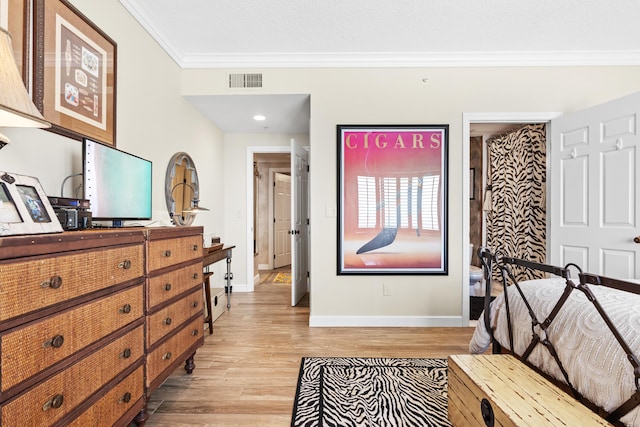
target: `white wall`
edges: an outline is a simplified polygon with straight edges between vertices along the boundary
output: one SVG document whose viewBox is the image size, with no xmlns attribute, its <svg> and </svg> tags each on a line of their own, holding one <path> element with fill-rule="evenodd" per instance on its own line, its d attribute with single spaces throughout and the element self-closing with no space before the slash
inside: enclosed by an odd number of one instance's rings
<svg viewBox="0 0 640 427">
<path fill-rule="evenodd" d="M 463 195 L 463 113 L 502 112 L 570 112 L 640 90 L 639 67 L 534 67 L 522 68 L 507 67 L 503 68 L 305 69 L 183 70 L 183 93 L 187 95 L 200 94 L 230 94 L 225 85 L 228 72 L 259 72 L 263 74 L 263 93 L 308 93 L 311 97 L 310 160 L 311 282 L 311 325 L 465 325 L 462 318 L 463 280 L 463 239 L 463 204 L 468 202 Z M 336 271 L 336 218 L 325 216 L 326 207 L 336 207 L 336 143 L 337 124 L 450 124 L 448 214 L 449 274 L 445 276 L 337 276 Z M 234 194 L 227 194 L 225 211 L 227 240 L 245 242 L 246 231 L 235 216 L 247 214 L 238 202 L 245 197 L 237 192 L 245 188 L 244 178 L 240 186 L 228 175 L 226 188 Z M 232 154 L 228 135 L 225 144 L 225 158 L 230 159 L 243 155 L 242 148 Z M 391 296 L 383 296 L 383 283 L 389 284 Z"/>
</svg>

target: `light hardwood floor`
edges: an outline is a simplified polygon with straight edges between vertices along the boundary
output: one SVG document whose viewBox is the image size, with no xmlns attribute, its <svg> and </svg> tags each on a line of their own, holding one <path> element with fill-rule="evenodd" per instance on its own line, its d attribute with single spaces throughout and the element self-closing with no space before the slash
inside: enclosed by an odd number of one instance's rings
<svg viewBox="0 0 640 427">
<path fill-rule="evenodd" d="M 146 423 L 146 427 L 213 426 L 289 426 L 301 358 L 306 356 L 383 357 L 446 357 L 451 354 L 467 354 L 473 328 L 312 328 L 308 327 L 309 305 L 306 296 L 298 307 L 290 307 L 290 286 L 285 284 L 257 284 L 253 293 L 232 293 L 232 308 L 215 321 L 213 335 L 206 334 L 204 347 L 199 349 L 195 358 L 196 367 L 192 375 L 186 375 L 183 368 L 179 368 L 152 396 L 149 409 L 152 414 Z"/>
</svg>

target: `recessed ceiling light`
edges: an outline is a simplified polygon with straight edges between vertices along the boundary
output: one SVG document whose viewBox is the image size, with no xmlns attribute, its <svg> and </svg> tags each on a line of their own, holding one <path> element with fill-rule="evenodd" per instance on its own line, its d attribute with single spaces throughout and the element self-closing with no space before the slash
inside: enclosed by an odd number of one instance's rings
<svg viewBox="0 0 640 427">
<path fill-rule="evenodd" d="M 265 116 L 261 115 L 255 115 L 253 118 L 254 120 L 259 121 L 263 121 L 267 118 Z"/>
</svg>

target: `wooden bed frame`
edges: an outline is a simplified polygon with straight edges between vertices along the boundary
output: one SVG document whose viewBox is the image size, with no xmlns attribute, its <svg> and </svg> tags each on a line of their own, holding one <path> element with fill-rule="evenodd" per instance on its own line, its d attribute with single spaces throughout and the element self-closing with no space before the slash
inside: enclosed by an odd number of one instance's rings
<svg viewBox="0 0 640 427">
<path fill-rule="evenodd" d="M 612 424 L 623 425 L 619 419 L 640 404 L 640 361 L 619 332 L 591 290 L 589 286 L 602 286 L 640 295 L 640 285 L 624 281 L 582 272 L 579 266 L 572 264 L 560 267 L 504 256 L 499 253 L 494 254 L 482 246 L 477 252 L 483 268 L 486 287 L 484 306 L 484 323 L 491 338 L 493 353 L 510 353 L 564 390 Z M 546 332 L 572 292 L 582 292 L 593 305 L 625 353 L 628 361 L 632 366 L 635 379 L 635 392 L 627 401 L 611 412 L 607 412 L 582 396 L 574 387 L 557 354 L 554 343 L 550 341 Z M 508 286 L 514 286 L 528 309 L 532 324 L 532 338 L 525 352 L 519 356 L 512 350 L 504 350 L 495 338 L 490 319 L 490 313 L 492 272 L 497 272 L 501 275 L 503 288 L 505 295 L 505 307 L 507 314 L 509 342 L 509 348 L 514 349 L 510 309 L 506 291 Z M 565 288 L 559 299 L 555 302 L 552 310 L 546 318 L 540 320 L 523 294 L 513 269 L 527 269 L 560 277 L 565 279 Z M 565 379 L 566 384 L 548 375 L 529 363 L 528 358 L 532 351 L 539 345 L 544 346 L 556 362 Z M 572 271 L 577 272 L 577 279 L 571 276 Z"/>
</svg>

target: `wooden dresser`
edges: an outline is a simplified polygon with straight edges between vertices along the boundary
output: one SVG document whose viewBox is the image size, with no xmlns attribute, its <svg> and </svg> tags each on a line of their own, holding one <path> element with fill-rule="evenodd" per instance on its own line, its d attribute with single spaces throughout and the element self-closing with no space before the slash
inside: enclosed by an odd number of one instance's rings
<svg viewBox="0 0 640 427">
<path fill-rule="evenodd" d="M 0 425 L 5 426 L 127 426 L 135 418 L 141 426 L 146 419 L 146 400 L 179 363 L 186 362 L 188 373 L 194 368 L 193 357 L 198 346 L 203 343 L 202 253 L 202 227 L 171 228 L 153 229 L 112 229 L 79 231 L 32 236 L 0 237 Z"/>
<path fill-rule="evenodd" d="M 146 319 L 146 397 L 150 396 L 180 364 L 185 363 L 185 370 L 190 374 L 195 367 L 193 360 L 196 351 L 204 342 L 203 325 L 204 327 L 203 270 L 202 227 L 168 227 L 145 229 L 147 260 L 147 295 L 145 309 Z M 143 425 L 148 416 L 145 408 L 136 421 Z"/>
<path fill-rule="evenodd" d="M 144 236 L 141 231 L 117 231 L 106 230 L 30 236 L 0 238 L 0 339 L 1 349 L 0 414 L 2 426 L 95 425 L 127 425 L 144 406 L 144 297 L 145 271 Z"/>
</svg>

